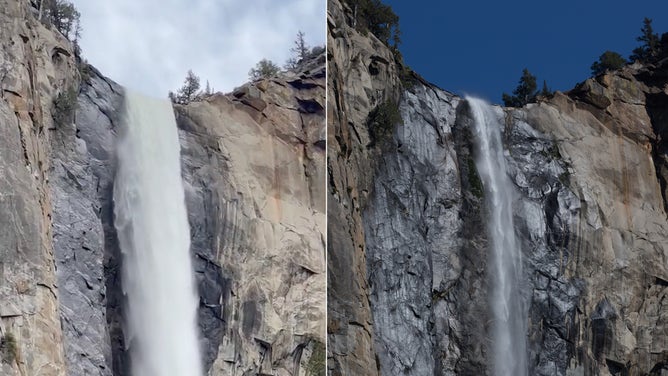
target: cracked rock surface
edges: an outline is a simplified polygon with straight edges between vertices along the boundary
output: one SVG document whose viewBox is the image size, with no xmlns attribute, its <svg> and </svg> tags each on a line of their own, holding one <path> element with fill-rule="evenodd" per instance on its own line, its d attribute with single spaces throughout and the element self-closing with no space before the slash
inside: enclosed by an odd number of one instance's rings
<svg viewBox="0 0 668 376">
<path fill-rule="evenodd" d="M 121 375 L 130 372 L 123 334 L 124 300 L 121 277 L 122 260 L 113 223 L 112 187 L 115 174 L 115 134 L 121 120 L 123 89 L 92 67 L 77 61 L 71 43 L 56 31 L 36 22 L 36 10 L 31 1 L 0 0 L 0 182 L 0 334 L 4 344 L 11 336 L 16 343 L 16 352 L 1 351 L 0 375 Z M 325 190 L 325 54 L 301 62 L 298 70 L 242 86 L 229 94 L 216 94 L 185 106 L 176 106 L 191 236 L 191 248 L 200 297 L 199 322 L 204 361 L 210 375 L 248 374 L 303 375 L 320 359 L 325 338 Z"/>
<path fill-rule="evenodd" d="M 484 196 L 472 157 L 472 120 L 465 100 L 418 79 L 399 93 L 398 67 L 373 36 L 359 34 L 352 26 L 352 10 L 334 0 L 329 5 L 330 90 L 329 145 L 329 295 L 329 372 L 333 375 L 431 375 L 492 374 L 488 298 L 486 212 Z M 661 375 L 668 372 L 668 335 L 666 330 L 668 282 L 668 222 L 666 218 L 666 130 L 668 126 L 668 60 L 652 66 L 632 66 L 585 81 L 572 90 L 521 108 L 495 107 L 502 129 L 510 178 L 515 186 L 515 230 L 522 248 L 524 277 L 521 294 L 528 309 L 529 375 Z M 368 117 L 386 98 L 399 98 L 397 109 L 402 117 L 385 146 L 370 142 Z"/>
</svg>

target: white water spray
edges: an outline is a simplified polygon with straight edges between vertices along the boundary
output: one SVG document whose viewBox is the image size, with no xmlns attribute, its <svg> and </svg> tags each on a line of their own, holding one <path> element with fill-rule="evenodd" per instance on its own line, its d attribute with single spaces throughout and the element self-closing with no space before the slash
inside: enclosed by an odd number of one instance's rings
<svg viewBox="0 0 668 376">
<path fill-rule="evenodd" d="M 491 248 L 491 303 L 494 322 L 493 329 L 493 355 L 494 365 L 493 376 L 527 376 L 526 334 L 526 314 L 520 294 L 521 264 L 521 252 L 515 237 L 512 209 L 513 193 L 512 183 L 508 177 L 500 131 L 502 126 L 490 105 L 479 99 L 467 97 L 474 121 L 476 140 L 476 166 L 485 188 L 486 202 L 489 209 L 488 231 Z"/>
<path fill-rule="evenodd" d="M 128 298 L 127 309 L 126 346 L 130 348 L 132 375 L 137 376 L 202 376 L 196 319 L 198 299 L 195 289 L 189 250 L 190 238 L 180 166 L 180 146 L 172 106 L 168 101 L 148 98 L 128 92 L 125 98 L 125 119 L 117 149 L 119 166 L 114 186 L 115 223 L 123 256 L 123 289 Z"/>
</svg>

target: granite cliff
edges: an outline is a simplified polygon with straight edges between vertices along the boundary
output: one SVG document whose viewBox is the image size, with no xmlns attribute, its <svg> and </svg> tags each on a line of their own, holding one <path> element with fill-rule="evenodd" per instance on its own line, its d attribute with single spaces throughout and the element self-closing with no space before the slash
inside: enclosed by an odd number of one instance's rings
<svg viewBox="0 0 668 376">
<path fill-rule="evenodd" d="M 472 157 L 471 115 L 466 100 L 408 74 L 389 49 L 372 35 L 354 29 L 353 9 L 337 0 L 328 5 L 328 163 L 329 371 L 330 375 L 490 375 L 487 245 L 484 193 Z M 524 299 L 528 305 L 529 375 L 668 375 L 668 220 L 666 216 L 666 133 L 668 121 L 668 60 L 649 66 L 634 65 L 590 79 L 571 90 L 520 108 L 496 108 L 507 152 L 505 156 L 517 193 L 514 205 L 516 229 L 524 259 Z M 377 128 L 378 110 L 399 112 L 399 120 L 386 122 L 390 135 L 379 142 Z"/>
<path fill-rule="evenodd" d="M 115 171 L 115 135 L 121 116 L 124 89 L 76 56 L 72 43 L 53 29 L 38 21 L 35 5 L 27 0 L 1 0 L 0 5 L 0 193 L 0 332 L 2 339 L 0 373 L 6 375 L 127 375 L 128 363 L 123 334 L 124 298 L 120 278 L 122 261 L 113 224 L 112 190 Z M 204 360 L 210 375 L 248 374 L 307 375 L 324 360 L 325 312 L 325 192 L 325 55 L 303 62 L 298 71 L 246 84 L 229 94 L 218 94 L 175 108 L 182 149 L 182 163 L 192 240 L 191 247 L 200 297 L 199 320 Z"/>
</svg>

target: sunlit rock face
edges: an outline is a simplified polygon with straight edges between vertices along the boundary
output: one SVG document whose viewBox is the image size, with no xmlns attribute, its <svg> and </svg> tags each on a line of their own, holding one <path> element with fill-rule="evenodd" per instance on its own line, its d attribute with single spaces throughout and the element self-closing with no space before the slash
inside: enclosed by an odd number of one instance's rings
<svg viewBox="0 0 668 376">
<path fill-rule="evenodd" d="M 130 368 L 125 339 L 125 298 L 122 286 L 122 259 L 114 226 L 113 185 L 116 175 L 116 137 L 120 126 L 125 90 L 89 65 L 77 66 L 73 46 L 61 35 L 39 23 L 33 1 L 0 1 L 0 80 L 3 88 L 0 97 L 0 176 L 2 215 L 0 219 L 0 335 L 13 337 L 17 346 L 13 362 L 1 354 L 0 374 L 80 375 L 128 375 Z M 191 240 L 191 253 L 198 293 L 198 332 L 204 367 L 212 376 L 236 373 L 301 375 L 321 357 L 325 334 L 325 165 L 325 54 L 303 62 L 297 71 L 248 84 L 229 94 L 217 94 L 196 103 L 175 107 L 181 150 L 181 163 Z"/>
<path fill-rule="evenodd" d="M 466 100 L 421 81 L 401 92 L 396 65 L 391 58 L 381 60 L 387 50 L 372 36 L 359 34 L 353 29 L 352 10 L 336 1 L 329 2 L 330 93 L 329 122 L 329 297 L 329 367 L 332 374 L 494 375 L 490 299 L 490 246 L 486 228 L 490 212 L 474 161 L 473 117 Z M 529 375 L 591 375 L 660 374 L 667 371 L 666 304 L 668 265 L 668 223 L 665 218 L 667 105 L 666 62 L 653 67 L 633 66 L 586 81 L 568 93 L 561 93 L 522 108 L 496 107 L 509 177 L 514 188 L 513 221 L 523 266 L 520 296 L 526 306 L 527 366 Z M 396 98 L 403 122 L 395 127 L 388 145 L 373 145 L 367 123 L 368 115 L 387 98 Z"/>
<path fill-rule="evenodd" d="M 325 58 L 324 54 L 302 64 L 299 72 L 242 86 L 229 95 L 215 95 L 203 101 L 177 107 L 176 111 L 182 147 L 182 161 L 196 275 L 200 293 L 200 324 L 207 343 L 204 347 L 213 375 L 245 374 L 305 375 L 313 352 L 325 343 L 325 121 Z"/>
</svg>

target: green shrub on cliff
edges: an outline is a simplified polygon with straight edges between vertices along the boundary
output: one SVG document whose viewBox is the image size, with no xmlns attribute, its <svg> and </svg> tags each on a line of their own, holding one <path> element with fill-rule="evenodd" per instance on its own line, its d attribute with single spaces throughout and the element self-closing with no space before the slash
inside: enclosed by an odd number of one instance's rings
<svg viewBox="0 0 668 376">
<path fill-rule="evenodd" d="M 412 91 L 419 82 L 417 75 L 411 68 L 401 63 L 398 68 L 399 68 L 399 78 L 401 82 L 403 89 L 410 91 Z"/>
<path fill-rule="evenodd" d="M 324 376 L 326 372 L 326 358 L 325 347 L 323 343 L 319 341 L 316 341 L 313 347 L 313 350 L 308 362 L 306 369 L 306 376 Z"/>
<path fill-rule="evenodd" d="M 15 338 L 12 333 L 6 333 L 3 337 L 0 343 L 0 351 L 2 354 L 2 360 L 7 363 L 10 364 L 14 362 L 18 354 L 18 347 Z"/>
<path fill-rule="evenodd" d="M 468 177 L 469 187 L 470 191 L 475 197 L 480 198 L 484 197 L 484 187 L 480 177 L 474 160 L 472 156 L 467 157 L 467 163 Z"/>
<path fill-rule="evenodd" d="M 387 45 L 390 45 L 390 40 L 396 47 L 400 42 L 399 17 L 394 12 L 390 6 L 384 4 L 379 0 L 344 0 L 352 9 L 355 22 L 355 28 L 361 31 L 369 31 Z"/>
<path fill-rule="evenodd" d="M 594 76 L 602 74 L 608 71 L 617 70 L 622 68 L 626 63 L 626 61 L 619 53 L 611 51 L 605 51 L 601 56 L 600 54 L 599 60 L 595 62 L 591 65 L 591 71 Z"/>
<path fill-rule="evenodd" d="M 62 34 L 70 40 L 76 42 L 80 35 L 81 30 L 80 21 L 80 14 L 72 2 L 65 0 L 41 0 L 39 9 L 40 13 L 40 20 L 47 25 L 52 25 Z"/>
<path fill-rule="evenodd" d="M 398 104 L 395 100 L 389 99 L 380 104 L 369 113 L 367 120 L 367 124 L 371 140 L 370 147 L 378 144 L 382 147 L 387 146 L 391 140 L 395 127 L 403 122 L 399 111 Z"/>
<path fill-rule="evenodd" d="M 256 64 L 256 66 L 249 71 L 249 80 L 254 81 L 263 78 L 269 78 L 277 75 L 280 69 L 277 65 L 270 60 L 266 59 L 262 59 L 261 61 Z"/>
<path fill-rule="evenodd" d="M 74 86 L 70 86 L 67 90 L 61 91 L 53 101 L 52 110 L 52 117 L 54 121 L 54 125 L 57 127 L 66 124 L 70 124 L 74 121 L 74 117 L 77 105 L 77 101 L 78 89 Z"/>
</svg>

